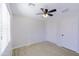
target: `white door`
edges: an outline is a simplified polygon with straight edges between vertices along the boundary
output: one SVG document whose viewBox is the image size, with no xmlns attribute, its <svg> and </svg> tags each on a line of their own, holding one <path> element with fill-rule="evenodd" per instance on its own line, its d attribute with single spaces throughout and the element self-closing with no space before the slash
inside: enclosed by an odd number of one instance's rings
<svg viewBox="0 0 79 59">
<path fill-rule="evenodd" d="M 60 39 L 62 46 L 75 51 L 77 50 L 77 35 L 78 31 L 77 33 L 78 29 L 78 25 L 77 21 L 78 23 L 77 19 L 72 17 L 73 18 L 68 18 L 62 19 L 60 25 L 61 25 L 60 28 Z"/>
<path fill-rule="evenodd" d="M 1 18 L 0 22 L 1 20 L 0 24 L 1 22 L 0 29 L 0 33 L 1 31 L 0 38 L 1 36 L 0 41 L 0 55 L 7 55 L 5 56 L 10 55 L 11 55 L 10 52 L 11 54 L 11 49 L 10 51 L 11 45 L 10 32 L 10 15 L 7 8 L 6 4 L 3 4 L 2 2 L 1 7 L 3 8 L 0 9 L 1 11 L 0 15 L 1 13 Z M 2 38 L 2 39 L 1 40 L 1 38 Z"/>
<path fill-rule="evenodd" d="M 1 54 L 1 48 L 2 36 L 2 12 L 1 3 L 0 6 L 0 56 Z"/>
</svg>

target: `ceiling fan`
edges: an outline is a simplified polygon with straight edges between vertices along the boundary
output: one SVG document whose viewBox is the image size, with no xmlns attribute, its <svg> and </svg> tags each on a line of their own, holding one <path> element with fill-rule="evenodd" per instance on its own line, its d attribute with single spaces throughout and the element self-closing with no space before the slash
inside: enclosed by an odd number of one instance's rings
<svg viewBox="0 0 79 59">
<path fill-rule="evenodd" d="M 50 10 L 42 8 L 39 9 L 41 9 L 43 13 L 38 13 L 38 15 L 42 15 L 43 17 L 52 16 L 54 15 L 50 13 L 58 11 L 55 9 Z"/>
</svg>

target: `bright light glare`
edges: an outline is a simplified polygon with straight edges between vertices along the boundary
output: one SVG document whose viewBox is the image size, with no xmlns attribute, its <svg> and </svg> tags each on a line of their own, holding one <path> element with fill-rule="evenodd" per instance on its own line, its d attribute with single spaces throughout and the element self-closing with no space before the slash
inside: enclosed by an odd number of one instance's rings
<svg viewBox="0 0 79 59">
<path fill-rule="evenodd" d="M 47 16 L 48 18 L 48 14 L 43 14 L 42 16 L 46 18 Z"/>
</svg>

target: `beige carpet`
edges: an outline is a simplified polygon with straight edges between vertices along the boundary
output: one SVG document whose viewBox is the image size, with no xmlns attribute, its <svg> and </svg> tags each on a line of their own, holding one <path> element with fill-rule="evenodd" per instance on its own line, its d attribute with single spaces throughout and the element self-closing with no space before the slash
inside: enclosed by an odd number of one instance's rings
<svg viewBox="0 0 79 59">
<path fill-rule="evenodd" d="M 48 42 L 42 42 L 40 43 L 31 45 L 27 47 L 28 46 L 20 47 L 22 48 L 17 48 L 13 50 L 13 56 L 79 56 L 79 54 L 75 52 L 68 49 L 59 47 L 56 45 L 52 43 Z"/>
</svg>

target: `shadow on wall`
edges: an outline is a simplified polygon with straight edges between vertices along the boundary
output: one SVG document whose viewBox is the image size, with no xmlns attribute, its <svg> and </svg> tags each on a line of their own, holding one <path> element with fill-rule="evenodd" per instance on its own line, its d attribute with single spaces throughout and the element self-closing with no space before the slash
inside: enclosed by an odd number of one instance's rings
<svg viewBox="0 0 79 59">
<path fill-rule="evenodd" d="M 11 56 L 11 40 L 9 40 L 9 42 L 7 44 L 6 43 L 3 43 L 5 46 L 2 46 L 2 49 L 1 49 L 1 56 Z M 5 45 L 6 44 L 6 45 Z"/>
</svg>

